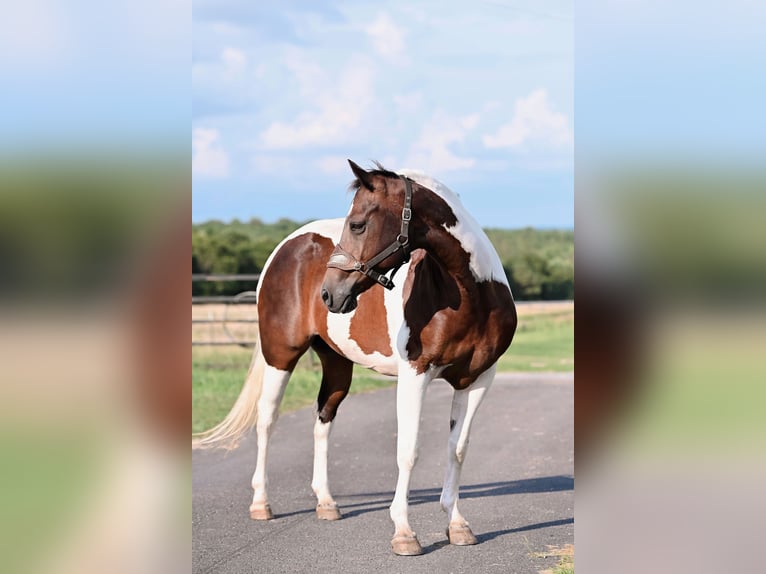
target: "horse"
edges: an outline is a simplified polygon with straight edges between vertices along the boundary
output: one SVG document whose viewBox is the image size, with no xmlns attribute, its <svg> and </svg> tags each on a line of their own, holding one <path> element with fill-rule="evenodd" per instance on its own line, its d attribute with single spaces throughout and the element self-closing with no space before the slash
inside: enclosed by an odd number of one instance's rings
<svg viewBox="0 0 766 574">
<path fill-rule="evenodd" d="M 268 499 L 266 470 L 269 436 L 275 424 L 283 391 L 300 357 L 311 347 L 317 354 L 323 367 L 314 428 L 314 459 L 312 488 L 317 498 L 316 516 L 323 520 L 340 520 L 341 513 L 329 490 L 327 475 L 328 440 L 334 418 L 351 385 L 354 363 L 397 378 L 396 396 L 398 481 L 389 514 L 395 526 L 391 547 L 397 555 L 418 555 L 424 552 L 408 521 L 408 499 L 411 474 L 416 462 L 421 411 L 427 384 L 439 376 L 454 388 L 449 425 L 448 462 L 439 504 L 449 517 L 446 534 L 451 545 L 475 545 L 478 540 L 458 508 L 460 474 L 467 450 L 472 422 L 494 378 L 497 361 L 510 345 L 517 326 L 515 303 L 500 260 L 485 232 L 461 204 L 459 197 L 436 179 L 416 171 L 390 172 L 378 163 L 369 171 L 348 160 L 355 178 L 349 189 L 355 193 L 347 218 L 313 221 L 284 238 L 267 260 L 256 291 L 260 336 L 245 383 L 237 401 L 223 421 L 194 440 L 194 447 L 231 446 L 255 424 L 257 439 L 257 460 L 252 482 L 254 493 L 249 515 L 257 521 L 274 518 Z"/>
</svg>

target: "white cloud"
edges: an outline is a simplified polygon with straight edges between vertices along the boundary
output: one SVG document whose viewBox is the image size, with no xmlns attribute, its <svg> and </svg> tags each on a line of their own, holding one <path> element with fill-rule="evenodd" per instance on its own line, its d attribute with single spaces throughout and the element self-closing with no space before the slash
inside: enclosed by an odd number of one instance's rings
<svg viewBox="0 0 766 574">
<path fill-rule="evenodd" d="M 219 142 L 220 134 L 218 130 L 210 128 L 197 128 L 192 130 L 192 173 L 195 175 L 218 178 L 222 178 L 229 175 L 229 168 L 230 164 L 229 157 Z"/>
<path fill-rule="evenodd" d="M 269 154 L 260 154 L 251 158 L 251 167 L 256 173 L 263 174 L 284 174 L 296 171 L 299 165 L 299 161 L 295 157 Z"/>
<path fill-rule="evenodd" d="M 466 131 L 474 129 L 478 125 L 480 117 L 479 114 L 471 114 L 471 115 L 460 118 L 460 124 Z"/>
<path fill-rule="evenodd" d="M 0 20 L 0 53 L 6 55 L 0 61 L 0 69 L 34 70 L 39 72 L 40 68 L 53 69 L 71 60 L 79 47 L 70 12 L 63 4 L 44 0 L 30 0 L 23 2 L 3 4 L 3 16 Z"/>
<path fill-rule="evenodd" d="M 324 173 L 331 175 L 336 175 L 349 172 L 349 165 L 346 158 L 343 156 L 322 156 L 314 162 L 317 168 Z"/>
<path fill-rule="evenodd" d="M 412 113 L 419 110 L 423 101 L 423 94 L 419 91 L 402 94 L 397 94 L 393 96 L 393 101 L 399 112 L 408 113 Z"/>
<path fill-rule="evenodd" d="M 247 68 L 247 57 L 241 50 L 230 47 L 223 48 L 221 55 L 221 60 L 223 63 L 225 69 L 229 74 L 237 75 L 241 74 Z"/>
<path fill-rule="evenodd" d="M 425 125 L 418 139 L 412 146 L 406 162 L 406 166 L 426 172 L 436 174 L 451 171 L 472 168 L 477 161 L 473 158 L 459 156 L 450 149 L 451 144 L 462 143 L 469 131 L 475 129 L 479 122 L 480 116 L 476 114 L 460 117 L 450 116 L 442 110 L 437 110 L 432 116 L 431 120 Z"/>
<path fill-rule="evenodd" d="M 380 12 L 373 22 L 364 29 L 370 39 L 376 52 L 385 58 L 391 60 L 401 60 L 405 55 L 405 49 L 404 30 L 395 23 L 388 14 Z"/>
<path fill-rule="evenodd" d="M 342 144 L 358 140 L 363 136 L 360 129 L 364 117 L 374 101 L 373 85 L 375 80 L 370 63 L 354 57 L 340 73 L 336 81 L 329 81 L 323 69 L 309 61 L 296 61 L 288 62 L 298 81 L 307 104 L 315 109 L 301 112 L 293 122 L 274 121 L 261 133 L 260 140 L 265 149 L 298 149 L 311 146 L 322 146 Z"/>
<path fill-rule="evenodd" d="M 230 46 L 224 46 L 217 53 L 217 57 L 192 63 L 192 85 L 196 93 L 206 94 L 209 98 L 212 94 L 215 100 L 229 102 L 249 93 L 252 89 L 252 83 L 248 76 L 249 58 L 243 50 Z M 253 76 L 257 77 L 260 66 L 256 66 Z"/>
<path fill-rule="evenodd" d="M 517 148 L 528 142 L 534 142 L 553 147 L 571 146 L 573 139 L 566 115 L 551 110 L 546 89 L 538 88 L 530 93 L 527 97 L 518 98 L 515 102 L 514 109 L 514 115 L 511 121 L 501 126 L 494 135 L 487 135 L 483 137 L 483 143 L 488 148 L 502 148 L 506 147 Z"/>
</svg>

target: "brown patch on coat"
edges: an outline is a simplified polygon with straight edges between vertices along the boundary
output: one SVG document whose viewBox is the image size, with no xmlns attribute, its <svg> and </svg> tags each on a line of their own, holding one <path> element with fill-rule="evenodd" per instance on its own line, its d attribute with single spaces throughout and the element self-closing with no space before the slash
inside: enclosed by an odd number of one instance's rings
<svg viewBox="0 0 766 574">
<path fill-rule="evenodd" d="M 464 336 L 451 342 L 444 351 L 441 363 L 450 365 L 442 372 L 442 377 L 449 381 L 452 386 L 459 389 L 467 388 L 478 376 L 492 366 L 510 346 L 517 324 L 517 315 L 510 291 L 507 285 L 496 281 L 486 281 L 475 284 L 479 293 L 478 299 L 470 299 L 481 304 L 473 305 L 468 318 L 463 313 L 461 320 L 471 323 Z M 437 321 L 424 330 L 423 337 L 430 337 L 431 327 Z"/>
<path fill-rule="evenodd" d="M 292 371 L 301 355 L 307 350 L 317 332 L 317 325 L 326 324 L 326 308 L 321 300 L 320 289 L 324 274 L 326 262 L 334 247 L 330 239 L 314 233 L 305 233 L 287 241 L 275 254 L 262 280 L 258 299 L 259 326 L 262 350 L 267 363 L 280 370 Z"/>
<path fill-rule="evenodd" d="M 378 284 L 358 296 L 358 306 L 350 323 L 350 338 L 355 341 L 363 352 L 370 355 L 377 351 L 385 356 L 393 355 L 387 327 L 387 316 L 384 299 L 384 288 Z M 381 325 L 385 327 L 381 330 Z"/>
<path fill-rule="evenodd" d="M 267 363 L 280 370 L 292 371 L 300 357 L 314 342 L 317 337 L 331 350 L 342 357 L 342 352 L 329 336 L 327 325 L 327 308 L 321 299 L 320 291 L 326 269 L 326 263 L 335 247 L 331 239 L 315 233 L 306 233 L 295 237 L 285 243 L 275 254 L 263 278 L 258 300 L 259 328 L 262 350 Z M 377 286 L 360 296 L 359 305 L 354 316 L 362 316 L 356 327 L 352 327 L 355 341 L 363 351 L 370 354 L 377 352 L 389 356 L 393 353 L 391 348 L 383 303 L 383 287 Z"/>
<path fill-rule="evenodd" d="M 429 306 L 429 297 L 425 293 L 414 291 L 405 304 L 405 319 L 411 330 L 407 346 L 408 358 L 419 374 L 425 372 L 431 365 L 446 366 L 441 375 L 456 389 L 464 389 L 474 382 L 478 376 L 494 364 L 510 345 L 514 334 L 517 322 L 516 312 L 509 288 L 505 284 L 495 281 L 485 281 L 473 284 L 469 288 L 458 282 L 459 302 L 458 307 L 448 306 L 434 310 L 434 305 Z M 420 272 L 416 269 L 413 275 L 413 283 L 417 283 L 417 276 Z"/>
<path fill-rule="evenodd" d="M 509 287 L 500 281 L 476 281 L 470 269 L 470 256 L 462 247 L 459 240 L 445 230 L 454 220 L 454 214 L 444 200 L 426 189 L 421 195 L 421 201 L 428 200 L 429 206 L 420 212 L 428 222 L 426 240 L 431 252 L 438 255 L 438 260 L 424 251 L 416 251 L 404 287 L 404 316 L 411 333 L 406 346 L 409 361 L 418 373 L 425 372 L 431 365 L 446 366 L 441 375 L 456 389 L 466 388 L 482 373 L 493 365 L 510 345 L 517 325 L 516 310 Z"/>
<path fill-rule="evenodd" d="M 333 420 L 337 413 L 337 409 L 348 393 L 351 384 L 353 372 L 353 362 L 338 354 L 320 337 L 315 337 L 313 341 L 312 346 L 321 360 L 322 366 L 322 379 L 317 400 L 318 417 L 324 424 Z"/>
<path fill-rule="evenodd" d="M 432 257 L 422 250 L 418 250 L 413 254 L 410 270 L 405 287 L 406 302 L 404 308 L 404 313 L 410 332 L 410 336 L 406 345 L 407 354 L 410 359 L 419 358 L 423 355 L 422 331 L 439 311 L 446 309 L 457 310 L 461 303 L 460 292 L 456 280 Z"/>
</svg>

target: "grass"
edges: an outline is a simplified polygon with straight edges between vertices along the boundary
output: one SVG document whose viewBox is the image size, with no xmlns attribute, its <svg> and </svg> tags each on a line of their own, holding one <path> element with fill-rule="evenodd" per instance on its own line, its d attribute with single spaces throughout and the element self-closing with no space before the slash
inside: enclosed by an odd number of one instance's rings
<svg viewBox="0 0 766 574">
<path fill-rule="evenodd" d="M 499 361 L 497 370 L 521 372 L 571 371 L 573 367 L 574 310 L 572 302 L 566 303 L 521 305 L 519 309 L 519 325 L 511 347 Z M 235 400 L 242 386 L 250 362 L 251 351 L 238 347 L 192 347 L 192 432 L 199 432 L 210 428 L 224 417 Z M 312 361 L 310 355 L 306 355 L 299 364 L 288 383 L 280 410 L 285 412 L 312 405 L 315 401 L 321 379 L 321 370 L 317 360 Z M 351 392 L 356 393 L 387 387 L 394 384 L 395 379 L 385 378 L 366 369 L 356 367 Z"/>
<path fill-rule="evenodd" d="M 559 557 L 559 562 L 552 568 L 541 571 L 539 574 L 574 574 L 574 545 L 567 544 L 562 547 L 552 546 L 548 546 L 547 552 L 535 552 L 531 554 L 533 558 L 541 558 L 546 559 L 550 557 Z"/>
<path fill-rule="evenodd" d="M 573 371 L 574 366 L 573 356 L 574 348 L 574 314 L 573 303 L 549 307 L 534 305 L 519 307 L 519 323 L 511 346 L 498 363 L 498 372 L 548 372 L 552 371 L 561 372 Z"/>
<path fill-rule="evenodd" d="M 240 392 L 251 358 L 251 351 L 238 347 L 225 348 L 227 350 L 194 347 L 192 354 L 192 432 L 200 432 L 212 427 L 226 415 Z M 301 359 L 286 388 L 284 397 L 280 407 L 280 412 L 285 412 L 312 405 L 316 400 L 321 380 L 321 368 L 318 361 L 307 355 Z M 391 386 L 396 380 L 383 377 L 366 369 L 355 367 L 351 392 L 357 393 Z"/>
</svg>

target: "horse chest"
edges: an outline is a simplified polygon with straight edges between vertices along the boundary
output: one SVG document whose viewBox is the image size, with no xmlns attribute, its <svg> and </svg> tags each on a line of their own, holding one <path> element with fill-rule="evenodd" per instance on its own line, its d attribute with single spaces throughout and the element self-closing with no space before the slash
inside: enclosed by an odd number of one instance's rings
<svg viewBox="0 0 766 574">
<path fill-rule="evenodd" d="M 344 314 L 326 313 L 326 336 L 329 341 L 341 355 L 360 365 L 388 375 L 397 375 L 399 357 L 394 350 L 396 345 L 393 341 L 401 323 L 401 312 L 395 313 L 386 299 L 389 295 L 385 293 L 382 287 L 376 286 L 360 295 L 358 307 L 352 313 Z"/>
</svg>

